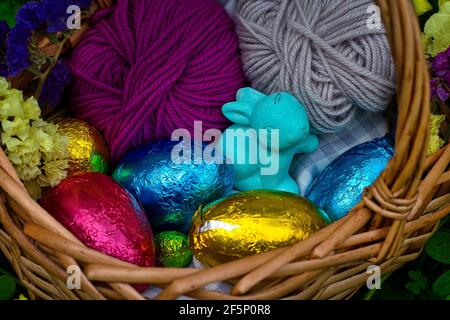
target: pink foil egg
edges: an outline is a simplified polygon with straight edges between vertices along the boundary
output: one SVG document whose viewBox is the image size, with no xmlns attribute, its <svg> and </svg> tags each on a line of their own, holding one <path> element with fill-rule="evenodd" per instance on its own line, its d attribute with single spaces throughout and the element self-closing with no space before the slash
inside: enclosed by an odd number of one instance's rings
<svg viewBox="0 0 450 320">
<path fill-rule="evenodd" d="M 132 195 L 122 188 L 109 176 L 99 173 L 89 172 L 66 178 L 57 186 L 47 191 L 39 203 L 81 241 L 87 246 L 103 253 L 140 266 L 147 267 L 154 265 L 154 246 L 152 230 L 141 206 Z M 136 289 L 141 290 L 146 289 L 139 284 Z"/>
</svg>

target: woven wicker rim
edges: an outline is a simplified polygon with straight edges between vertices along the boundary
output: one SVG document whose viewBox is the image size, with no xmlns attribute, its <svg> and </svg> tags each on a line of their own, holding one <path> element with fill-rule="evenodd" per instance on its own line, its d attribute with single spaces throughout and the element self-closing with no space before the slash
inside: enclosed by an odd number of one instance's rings
<svg viewBox="0 0 450 320">
<path fill-rule="evenodd" d="M 366 271 L 368 266 L 375 264 L 385 273 L 393 271 L 419 256 L 424 245 L 436 229 L 438 222 L 450 213 L 450 171 L 446 171 L 450 161 L 450 147 L 446 146 L 428 159 L 425 152 L 429 136 L 430 98 L 428 72 L 420 41 L 420 31 L 414 11 L 408 0 L 376 0 L 380 8 L 396 65 L 398 114 L 395 155 L 382 175 L 365 193 L 362 201 L 346 217 L 316 233 L 311 237 L 292 246 L 245 258 L 208 269 L 141 268 L 108 256 L 86 247 L 34 201 L 29 196 L 4 153 L 0 150 L 0 186 L 2 190 L 0 205 L 0 249 L 11 263 L 16 273 L 32 299 L 145 299 L 129 284 L 136 283 L 147 283 L 163 289 L 156 299 L 174 299 L 182 295 L 200 299 L 349 299 L 364 284 L 369 275 Z M 69 290 L 66 283 L 68 277 L 67 268 L 74 265 L 81 267 L 81 290 Z M 235 284 L 229 295 L 204 289 L 206 284 L 233 279 Z M 100 8 L 112 5 L 110 0 L 97 1 Z M 73 39 L 72 46 L 76 44 L 85 29 Z"/>
</svg>

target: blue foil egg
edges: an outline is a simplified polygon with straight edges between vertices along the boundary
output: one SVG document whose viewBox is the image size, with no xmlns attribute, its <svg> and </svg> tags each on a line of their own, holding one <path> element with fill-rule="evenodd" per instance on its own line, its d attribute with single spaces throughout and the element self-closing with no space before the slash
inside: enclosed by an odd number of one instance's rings
<svg viewBox="0 0 450 320">
<path fill-rule="evenodd" d="M 393 141 L 387 136 L 358 145 L 352 148 L 341 155 L 336 159 L 316 177 L 306 195 L 307 198 L 323 209 L 328 215 L 332 221 L 337 221 L 343 217 L 357 204 L 361 201 L 363 190 L 367 187 L 373 184 L 378 177 L 383 172 L 394 153 Z"/>
<path fill-rule="evenodd" d="M 143 206 L 154 231 L 176 230 L 185 233 L 189 230 L 193 214 L 202 205 L 207 204 L 224 196 L 233 190 L 232 167 L 219 161 L 204 160 L 203 155 L 206 145 L 194 143 L 186 142 L 159 141 L 141 147 L 127 154 L 120 162 L 113 174 L 113 178 L 137 198 Z"/>
</svg>

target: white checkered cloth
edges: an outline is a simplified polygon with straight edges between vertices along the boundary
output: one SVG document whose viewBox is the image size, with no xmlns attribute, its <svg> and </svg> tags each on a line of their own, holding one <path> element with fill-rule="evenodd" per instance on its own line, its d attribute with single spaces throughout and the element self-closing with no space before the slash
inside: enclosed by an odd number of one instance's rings
<svg viewBox="0 0 450 320">
<path fill-rule="evenodd" d="M 311 154 L 300 154 L 295 157 L 290 169 L 290 174 L 297 182 L 300 188 L 301 194 L 304 195 L 316 176 L 335 159 L 341 154 L 353 147 L 360 144 L 385 135 L 389 131 L 385 113 L 372 114 L 361 110 L 352 122 L 348 125 L 346 129 L 339 133 L 324 134 L 319 137 L 320 144 L 318 150 Z M 211 284 L 205 287 L 206 289 L 223 293 L 229 293 L 231 286 L 223 282 Z M 236 0 L 220 0 L 229 14 L 233 17 L 236 7 Z M 151 286 L 143 295 L 148 298 L 154 298 L 161 290 Z M 195 258 L 189 267 L 195 268 L 205 268 Z M 192 299 L 182 295 L 179 300 Z"/>
</svg>

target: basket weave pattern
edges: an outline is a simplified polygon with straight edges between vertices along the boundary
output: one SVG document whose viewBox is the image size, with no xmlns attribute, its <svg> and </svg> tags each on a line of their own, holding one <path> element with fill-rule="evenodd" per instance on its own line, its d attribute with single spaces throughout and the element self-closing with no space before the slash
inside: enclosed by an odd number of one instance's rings
<svg viewBox="0 0 450 320">
<path fill-rule="evenodd" d="M 419 256 L 426 242 L 436 230 L 438 222 L 450 213 L 450 147 L 446 146 L 435 154 L 427 158 L 426 151 L 429 134 L 430 108 L 429 76 L 420 40 L 420 31 L 414 11 L 408 0 L 378 0 L 396 65 L 398 114 L 395 155 L 382 175 L 365 193 L 362 201 L 345 217 L 293 246 L 238 260 L 209 269 L 140 268 L 88 248 L 55 220 L 29 196 L 4 153 L 0 150 L 0 249 L 11 263 L 16 273 L 32 299 L 145 299 L 129 284 L 146 283 L 163 288 L 157 299 L 174 299 L 182 295 L 200 299 L 348 299 L 363 286 L 370 274 L 366 272 L 369 265 L 378 265 L 383 273 L 394 271 Z M 77 264 L 81 271 L 81 290 L 69 290 L 66 283 L 68 275 L 65 269 Z M 203 288 L 208 283 L 233 280 L 234 286 L 230 294 L 209 291 Z M 110 6 L 112 1 L 102 0 L 99 6 Z"/>
</svg>

